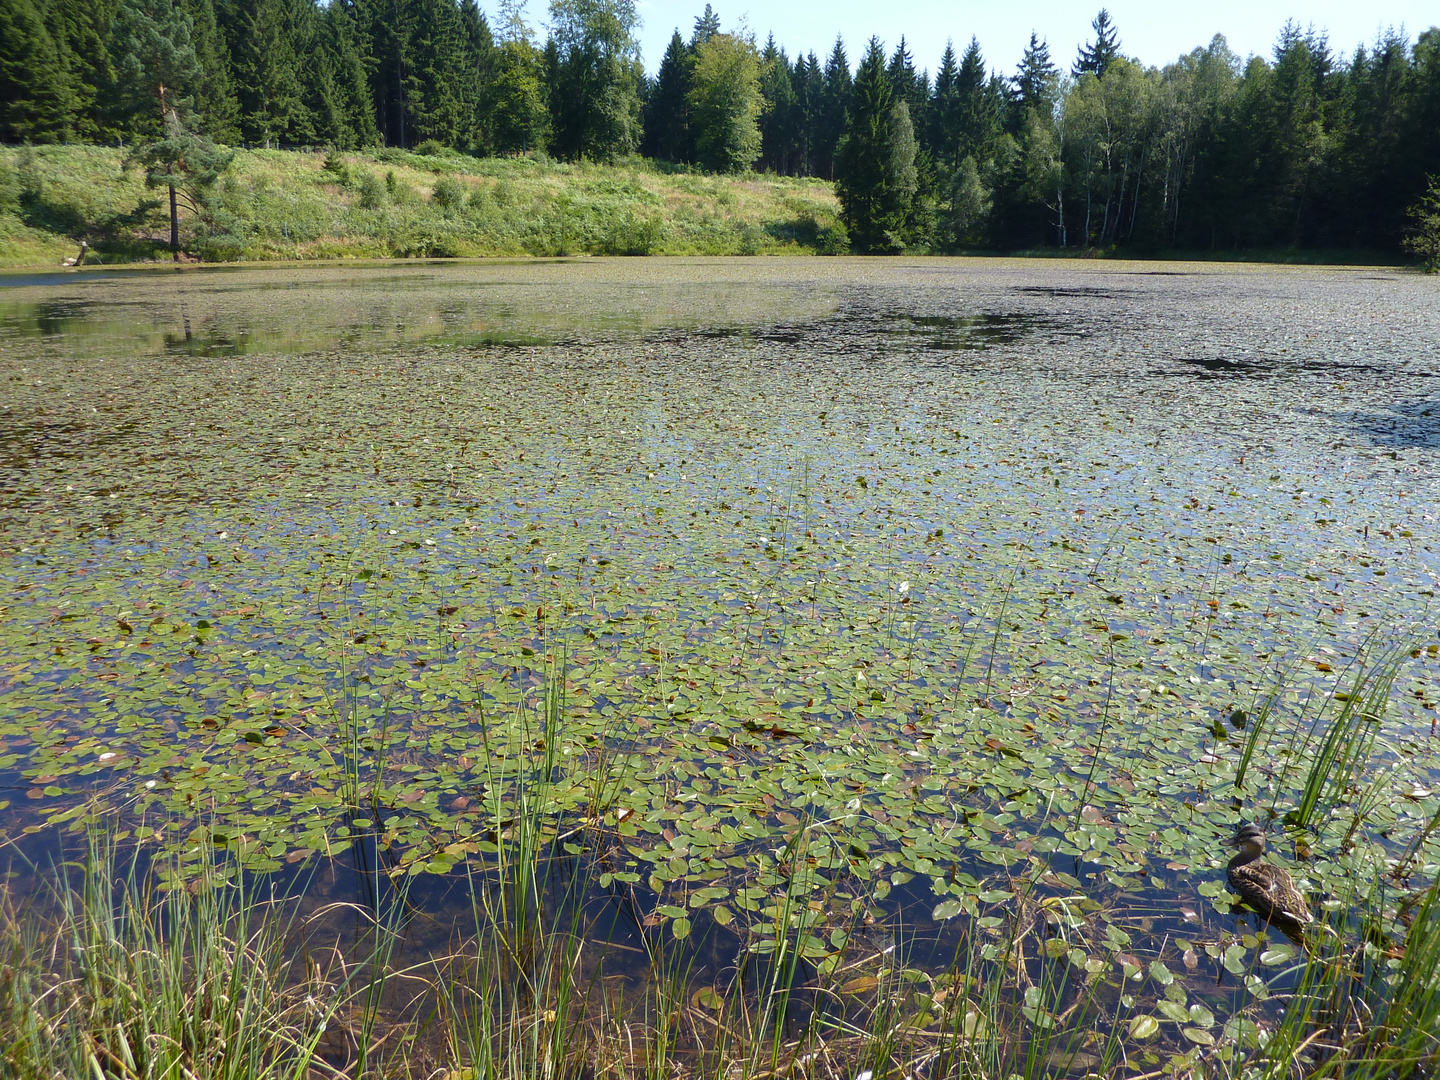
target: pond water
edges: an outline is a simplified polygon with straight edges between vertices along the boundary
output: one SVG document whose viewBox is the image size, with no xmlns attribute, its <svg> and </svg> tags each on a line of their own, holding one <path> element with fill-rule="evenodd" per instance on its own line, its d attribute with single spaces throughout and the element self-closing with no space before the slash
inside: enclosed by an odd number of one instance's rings
<svg viewBox="0 0 1440 1080">
<path fill-rule="evenodd" d="M 1046 956 L 1116 981 L 1105 1024 L 1154 1013 L 1162 1023 L 1137 1063 L 1239 1039 L 1238 1016 L 1264 1023 L 1290 968 L 1231 906 L 1222 868 L 1238 821 L 1266 822 L 1279 857 L 1338 926 L 1362 903 L 1389 927 L 1440 853 L 1418 839 L 1437 810 L 1437 525 L 1440 502 L 1440 282 L 1391 271 L 949 260 L 650 260 L 32 275 L 0 289 L 0 823 L 11 848 L 34 860 L 99 819 L 155 851 L 193 859 L 203 839 L 249 868 L 313 882 L 311 901 L 414 875 L 410 901 L 427 916 L 407 946 L 422 954 L 469 917 L 467 882 L 504 844 L 517 791 L 540 792 L 620 956 L 652 928 L 694 949 L 696 981 L 791 934 L 813 973 L 834 974 L 903 938 L 918 979 L 1023 910 L 1050 927 Z M 1326 758 L 1326 734 L 1358 717 L 1345 756 Z M 803 917 L 776 913 L 778 895 L 803 898 Z M 1392 874 L 1387 899 L 1355 890 Z"/>
</svg>

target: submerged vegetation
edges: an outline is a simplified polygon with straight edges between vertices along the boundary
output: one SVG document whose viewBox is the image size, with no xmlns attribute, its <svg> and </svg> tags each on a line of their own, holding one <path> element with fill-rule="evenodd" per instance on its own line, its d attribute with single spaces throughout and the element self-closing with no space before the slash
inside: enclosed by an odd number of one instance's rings
<svg viewBox="0 0 1440 1080">
<path fill-rule="evenodd" d="M 0 763 L 7 858 L 0 1042 L 20 1075 L 158 1075 L 253 1047 L 253 1075 L 761 1077 L 1407 1076 L 1432 1067 L 1437 1049 L 1437 678 L 1433 359 L 1440 347 L 1432 280 L 1415 275 L 1182 268 L 1091 269 L 817 260 L 601 262 L 68 276 L 0 296 L 11 435 L 3 444 L 4 569 L 17 600 L 0 611 Z M 1302 940 L 1259 922 L 1226 886 L 1224 846 L 1241 820 L 1259 821 L 1317 917 Z M 1379 344 L 1353 335 L 1354 310 L 1408 332 Z"/>
<path fill-rule="evenodd" d="M 236 150 L 230 168 L 180 213 L 181 243 L 190 255 L 208 261 L 409 257 L 808 253 L 835 253 L 849 248 L 832 189 L 822 181 L 767 176 L 717 177 L 661 170 L 643 159 L 612 165 L 566 164 L 535 157 L 477 159 L 440 152 L 429 155 L 396 150 L 348 153 Z M 169 258 L 169 207 L 145 186 L 142 170 L 127 170 L 122 150 L 78 146 L 0 147 L 0 265 L 58 265 L 84 238 L 92 249 L 86 264 Z"/>
</svg>

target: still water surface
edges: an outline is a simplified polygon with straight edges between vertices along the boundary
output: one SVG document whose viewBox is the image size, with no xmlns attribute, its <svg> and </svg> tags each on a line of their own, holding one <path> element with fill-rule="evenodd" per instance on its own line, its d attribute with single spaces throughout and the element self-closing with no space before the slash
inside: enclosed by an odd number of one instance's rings
<svg viewBox="0 0 1440 1080">
<path fill-rule="evenodd" d="M 1259 819 L 1313 898 L 1342 910 L 1404 851 L 1437 808 L 1436 516 L 1440 508 L 1440 290 L 1434 280 L 1389 271 L 943 260 L 656 260 L 31 275 L 0 291 L 0 823 L 31 857 L 100 811 L 165 851 L 211 836 L 251 868 L 303 876 L 311 905 L 377 888 L 376 868 L 414 877 L 416 953 L 448 943 L 465 912 L 465 866 L 485 863 L 486 804 L 547 767 L 552 814 L 605 839 L 578 850 L 618 957 L 650 925 L 686 920 L 701 981 L 765 935 L 764 884 L 804 835 L 817 965 L 906 928 L 915 964 L 952 952 L 961 928 L 1013 905 L 1016 880 L 1088 903 L 1074 938 L 1084 954 L 1167 961 L 1220 1020 L 1262 1007 L 1236 973 L 1256 966 L 1223 887 L 1224 843 L 1239 820 Z M 1326 726 L 1379 682 L 1363 757 L 1289 833 Z M 544 731 L 547 700 L 564 722 Z"/>
</svg>

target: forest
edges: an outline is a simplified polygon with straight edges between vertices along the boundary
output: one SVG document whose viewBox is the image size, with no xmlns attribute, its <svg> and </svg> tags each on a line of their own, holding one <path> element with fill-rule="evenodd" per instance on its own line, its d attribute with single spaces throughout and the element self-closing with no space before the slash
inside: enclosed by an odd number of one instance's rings
<svg viewBox="0 0 1440 1080">
<path fill-rule="evenodd" d="M 0 0 L 0 142 L 79 142 L 126 146 L 156 186 L 178 189 L 202 212 L 206 186 L 224 169 L 223 147 L 441 147 L 481 157 L 523 154 L 605 162 L 641 154 L 666 168 L 721 173 L 762 172 L 834 180 L 854 250 L 869 252 L 1052 249 L 1216 252 L 1264 249 L 1415 251 L 1426 258 L 1440 219 L 1440 27 L 1410 37 L 1393 28 L 1346 57 L 1317 30 L 1287 22 L 1268 57 L 1235 55 L 1221 35 L 1159 69 L 1125 57 L 1122 30 L 1101 9 L 1088 42 L 1071 61 L 1052 56 L 1042 34 L 1033 32 L 1012 68 L 983 56 L 977 41 L 947 46 L 936 72 L 917 68 L 904 37 L 891 48 L 874 36 L 851 54 L 843 40 L 796 58 L 742 26 L 727 32 L 709 4 L 685 35 L 677 28 L 652 78 L 641 63 L 634 0 L 552 0 L 539 30 L 519 0 L 502 0 L 493 19 L 466 0 Z M 23 201 L 24 191 L 0 192 L 0 200 Z"/>
</svg>

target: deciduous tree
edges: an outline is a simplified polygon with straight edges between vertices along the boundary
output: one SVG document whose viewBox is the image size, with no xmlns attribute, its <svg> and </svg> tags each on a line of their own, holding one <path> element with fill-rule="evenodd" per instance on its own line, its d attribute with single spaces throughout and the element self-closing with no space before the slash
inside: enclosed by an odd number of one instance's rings
<svg viewBox="0 0 1440 1080">
<path fill-rule="evenodd" d="M 759 86 L 760 59 L 752 39 L 738 34 L 713 33 L 697 46 L 690 100 L 697 158 L 707 169 L 718 172 L 733 172 L 746 170 L 761 156 L 762 140 L 757 121 L 763 104 Z"/>
</svg>

